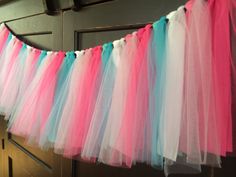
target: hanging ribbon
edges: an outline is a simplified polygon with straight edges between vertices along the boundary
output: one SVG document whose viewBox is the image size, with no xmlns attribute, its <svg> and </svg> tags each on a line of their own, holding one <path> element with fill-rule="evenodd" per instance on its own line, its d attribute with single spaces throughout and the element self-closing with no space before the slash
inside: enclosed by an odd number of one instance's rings
<svg viewBox="0 0 236 177">
<path fill-rule="evenodd" d="M 190 0 L 186 5 L 162 18 L 156 22 L 113 42 L 80 51 L 46 51 L 34 48 L 26 44 L 13 35 L 5 24 L 1 24 L 0 29 L 0 111 L 8 122 L 8 131 L 13 134 L 24 137 L 27 143 L 36 145 L 43 149 L 54 148 L 55 152 L 69 158 L 85 160 L 91 162 L 98 161 L 109 165 L 130 168 L 137 163 L 145 163 L 155 168 L 164 169 L 166 174 L 175 173 L 192 173 L 201 172 L 201 164 L 220 168 L 221 164 L 220 156 L 225 156 L 235 149 L 235 130 L 234 123 L 235 101 L 235 56 L 234 52 L 236 31 L 235 1 L 229 0 L 225 4 L 225 0 Z"/>
</svg>

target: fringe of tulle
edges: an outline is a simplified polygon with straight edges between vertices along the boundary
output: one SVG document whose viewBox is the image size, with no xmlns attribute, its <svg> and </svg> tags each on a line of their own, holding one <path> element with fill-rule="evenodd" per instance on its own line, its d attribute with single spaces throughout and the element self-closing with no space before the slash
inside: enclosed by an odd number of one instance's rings
<svg viewBox="0 0 236 177">
<path fill-rule="evenodd" d="M 235 99 L 234 87 L 236 83 L 235 63 L 236 29 L 236 3 L 232 0 L 191 0 L 185 5 L 154 23 L 136 31 L 117 41 L 81 51 L 72 52 L 53 52 L 40 50 L 29 46 L 17 39 L 3 23 L 0 28 L 0 111 L 8 122 L 8 131 L 25 138 L 27 143 L 36 145 L 43 149 L 54 148 L 55 152 L 70 158 L 81 159 L 90 162 L 98 161 L 113 166 L 130 167 L 137 163 L 145 163 L 157 168 L 165 169 L 166 174 L 175 173 L 195 173 L 201 171 L 201 165 L 220 167 L 221 163 L 220 157 L 233 152 L 235 148 Z"/>
</svg>

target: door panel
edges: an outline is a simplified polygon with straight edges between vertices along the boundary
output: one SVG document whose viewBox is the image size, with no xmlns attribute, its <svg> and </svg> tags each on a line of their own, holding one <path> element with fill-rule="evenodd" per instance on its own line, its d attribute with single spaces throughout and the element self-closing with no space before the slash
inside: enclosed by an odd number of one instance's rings
<svg viewBox="0 0 236 177">
<path fill-rule="evenodd" d="M 11 21 L 6 23 L 15 34 L 22 40 L 37 47 L 44 49 L 53 50 L 58 50 L 62 49 L 62 17 L 61 15 L 53 16 L 49 16 L 44 14 L 40 14 L 40 15 L 33 16 L 17 20 Z"/>
<path fill-rule="evenodd" d="M 53 155 L 52 150 L 47 151 L 43 151 L 39 150 L 39 148 L 32 146 L 30 146 L 26 145 L 26 143 L 23 138 L 16 136 L 13 135 L 9 133 L 7 138 L 9 142 L 19 149 L 28 154 L 38 161 L 42 161 L 46 166 L 50 167 L 53 162 L 54 153 Z"/>
<path fill-rule="evenodd" d="M 3 0 L 4 1 L 0 3 L 0 22 L 5 21 L 14 20 L 18 18 L 23 18 L 44 12 L 44 7 L 42 1 L 42 0 Z"/>
<path fill-rule="evenodd" d="M 50 34 L 40 34 L 40 33 L 36 35 L 23 35 L 24 39 L 29 42 L 27 43 L 38 48 L 39 48 L 43 49 L 42 48 L 46 50 L 51 50 L 53 43 L 53 39 L 52 41 L 53 36 Z"/>
<path fill-rule="evenodd" d="M 116 0 L 112 1 L 109 1 L 93 5 L 83 7 L 77 12 L 70 10 L 63 12 L 63 49 L 66 50 L 78 49 L 75 45 L 76 42 L 75 37 L 75 33 L 79 31 L 88 32 L 92 30 L 96 31 L 100 29 L 105 31 L 121 29 L 133 29 L 141 26 L 145 24 L 153 22 L 159 19 L 162 15 L 166 14 L 175 9 L 179 6 L 185 4 L 186 0 L 173 1 L 171 0 L 144 0 Z M 113 40 L 112 35 L 109 35 L 110 39 L 107 36 L 107 40 Z M 101 39 L 100 43 L 105 40 Z"/>
<path fill-rule="evenodd" d="M 77 0 L 77 3 L 82 6 L 95 4 L 104 3 L 102 2 L 113 1 L 111 0 Z"/>
<path fill-rule="evenodd" d="M 77 43 L 74 45 L 76 45 L 75 48 L 80 49 L 84 49 L 92 47 L 99 45 L 101 45 L 107 42 L 119 39 L 120 38 L 125 36 L 126 34 L 131 33 L 137 29 L 135 28 L 133 29 L 113 29 L 109 30 L 103 29 L 91 31 L 83 32 L 81 31 L 80 33 L 79 31 L 75 32 L 76 37 L 75 38 Z"/>
</svg>

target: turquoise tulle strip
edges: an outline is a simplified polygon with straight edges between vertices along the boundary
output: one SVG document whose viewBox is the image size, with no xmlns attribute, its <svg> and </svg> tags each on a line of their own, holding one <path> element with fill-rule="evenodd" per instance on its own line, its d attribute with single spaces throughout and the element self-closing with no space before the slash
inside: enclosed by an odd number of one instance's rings
<svg viewBox="0 0 236 177">
<path fill-rule="evenodd" d="M 152 126 L 152 144 L 151 148 L 152 158 L 151 163 L 152 161 L 152 166 L 157 167 L 163 167 L 163 117 L 161 116 L 164 91 L 166 57 L 166 24 L 167 22 L 166 17 L 162 17 L 161 19 L 153 24 L 153 35 L 151 49 L 151 54 L 149 67 L 150 67 L 149 73 L 150 93 L 150 118 L 152 123 L 151 128 Z"/>
<path fill-rule="evenodd" d="M 56 102 L 59 95 L 58 95 L 60 92 L 61 88 L 60 88 L 64 83 L 65 79 L 66 81 L 67 74 L 68 74 L 71 67 L 75 59 L 75 55 L 74 52 L 67 52 L 66 57 L 63 62 L 62 65 L 62 66 L 59 72 L 58 77 L 56 88 L 55 97 L 55 102 Z"/>
<path fill-rule="evenodd" d="M 47 52 L 44 50 L 42 50 L 42 51 L 37 62 L 37 69 L 39 67 L 44 58 L 46 58 Z"/>
<path fill-rule="evenodd" d="M 73 64 L 75 60 L 75 56 L 74 52 L 67 52 L 65 59 L 64 59 L 58 75 L 57 85 L 56 87 L 54 103 L 52 109 L 45 127 L 45 131 L 43 131 L 43 133 L 40 138 L 40 142 L 39 143 L 41 147 L 46 148 L 51 147 L 51 146 L 55 141 L 60 120 L 62 112 L 67 96 L 69 86 L 71 71 L 72 73 Z"/>
<path fill-rule="evenodd" d="M 108 43 L 107 43 L 103 45 L 102 57 L 102 61 L 103 69 L 104 69 L 108 61 L 113 48 L 113 46 L 112 42 Z"/>
</svg>

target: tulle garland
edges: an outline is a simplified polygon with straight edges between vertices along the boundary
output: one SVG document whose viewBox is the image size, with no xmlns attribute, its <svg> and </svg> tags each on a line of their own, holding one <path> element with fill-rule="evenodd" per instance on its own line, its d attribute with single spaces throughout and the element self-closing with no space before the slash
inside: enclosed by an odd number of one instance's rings
<svg viewBox="0 0 236 177">
<path fill-rule="evenodd" d="M 236 73 L 235 69 L 236 23 L 236 5 L 234 0 L 190 0 L 186 5 L 179 8 L 156 22 L 128 35 L 121 39 L 99 46 L 80 51 L 56 52 L 40 50 L 27 45 L 16 38 L 3 23 L 0 27 L 0 111 L 8 122 L 8 132 L 24 137 L 27 143 L 45 149 L 54 148 L 55 152 L 69 158 L 80 159 L 90 162 L 100 162 L 114 166 L 130 167 L 137 163 L 145 163 L 159 169 L 164 169 L 166 174 L 175 173 L 196 173 L 201 171 L 201 165 L 220 167 L 221 163 L 220 157 L 233 152 L 235 148 L 235 95 Z"/>
</svg>

